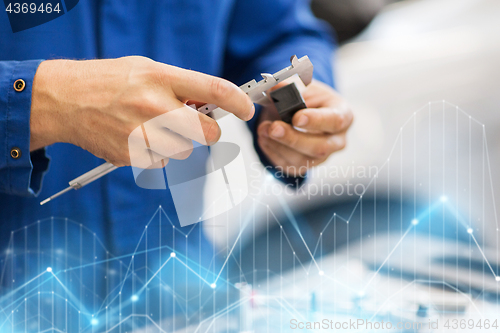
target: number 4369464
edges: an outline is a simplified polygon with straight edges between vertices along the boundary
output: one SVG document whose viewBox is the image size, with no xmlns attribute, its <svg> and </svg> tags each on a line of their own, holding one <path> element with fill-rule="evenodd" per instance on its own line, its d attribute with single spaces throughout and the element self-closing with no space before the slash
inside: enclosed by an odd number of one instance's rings
<svg viewBox="0 0 500 333">
<path fill-rule="evenodd" d="M 481 319 L 477 320 L 471 319 L 448 319 L 443 326 L 447 329 L 454 329 L 452 330 L 461 329 L 483 329 L 487 330 L 492 329 L 496 331 L 498 328 L 497 319 L 493 320 L 485 319 L 481 320 Z"/>
<path fill-rule="evenodd" d="M 53 12 L 58 13 L 61 11 L 59 3 L 57 3 L 54 5 L 49 2 L 47 3 L 43 3 L 39 4 L 33 3 L 8 3 L 6 10 L 9 13 L 19 14 L 20 13 L 26 14 L 31 13 L 31 14 L 38 13 L 45 13 L 49 14 Z"/>
</svg>

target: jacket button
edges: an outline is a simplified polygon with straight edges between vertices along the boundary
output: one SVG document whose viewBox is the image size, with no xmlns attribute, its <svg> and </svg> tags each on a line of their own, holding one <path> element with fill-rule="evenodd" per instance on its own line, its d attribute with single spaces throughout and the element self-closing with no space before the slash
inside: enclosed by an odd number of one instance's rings
<svg viewBox="0 0 500 333">
<path fill-rule="evenodd" d="M 10 152 L 10 154 L 13 159 L 17 159 L 21 157 L 21 150 L 17 147 L 13 147 Z"/>
<path fill-rule="evenodd" d="M 14 82 L 14 87 L 15 91 L 20 92 L 22 92 L 25 88 L 26 85 L 24 80 L 20 79 L 19 79 Z"/>
</svg>

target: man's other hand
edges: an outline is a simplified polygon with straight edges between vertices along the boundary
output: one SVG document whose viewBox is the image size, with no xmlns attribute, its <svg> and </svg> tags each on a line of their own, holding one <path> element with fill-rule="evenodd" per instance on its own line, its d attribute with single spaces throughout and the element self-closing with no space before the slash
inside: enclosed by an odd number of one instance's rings
<svg viewBox="0 0 500 333">
<path fill-rule="evenodd" d="M 266 119 L 266 109 L 263 110 L 260 123 L 257 130 L 259 146 L 266 155 L 272 164 L 288 176 L 303 176 L 307 169 L 324 162 L 331 154 L 344 148 L 346 144 L 346 133 L 353 120 L 353 114 L 349 106 L 343 98 L 330 87 L 318 81 L 313 81 L 302 94 L 308 108 L 297 112 L 292 119 L 293 126 L 282 121 L 271 121 Z"/>
</svg>

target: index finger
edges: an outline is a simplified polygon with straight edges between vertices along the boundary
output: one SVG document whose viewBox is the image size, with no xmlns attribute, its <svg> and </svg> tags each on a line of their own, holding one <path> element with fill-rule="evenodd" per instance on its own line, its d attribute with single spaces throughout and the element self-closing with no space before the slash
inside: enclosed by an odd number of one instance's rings
<svg viewBox="0 0 500 333">
<path fill-rule="evenodd" d="M 206 103 L 213 104 L 233 114 L 239 118 L 246 121 L 251 119 L 256 111 L 253 103 L 246 93 L 234 84 L 224 79 L 193 71 L 179 68 L 175 68 L 169 75 L 171 87 L 174 93 L 179 99 L 184 101 L 189 100 L 193 100 L 202 101 Z"/>
<path fill-rule="evenodd" d="M 334 134 L 342 132 L 348 129 L 352 122 L 353 118 L 352 111 L 347 107 L 336 108 L 328 107 L 322 108 L 312 108 L 300 110 L 293 116 L 292 121 L 293 126 L 311 131 L 328 133 L 330 134 Z"/>
</svg>

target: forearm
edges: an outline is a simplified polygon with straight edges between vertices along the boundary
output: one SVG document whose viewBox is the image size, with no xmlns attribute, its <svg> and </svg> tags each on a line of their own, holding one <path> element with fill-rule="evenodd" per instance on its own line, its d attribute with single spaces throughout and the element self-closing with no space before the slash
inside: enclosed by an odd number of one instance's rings
<svg viewBox="0 0 500 333">
<path fill-rule="evenodd" d="M 58 142 L 62 141 L 59 131 L 59 129 L 56 125 L 58 120 L 62 118 L 61 101 L 56 96 L 66 89 L 64 86 L 65 79 L 63 78 L 67 64 L 67 60 L 57 60 L 55 61 L 44 61 L 39 66 L 33 81 L 33 86 L 31 106 L 30 129 L 30 151 L 34 151 L 52 144 Z"/>
</svg>

